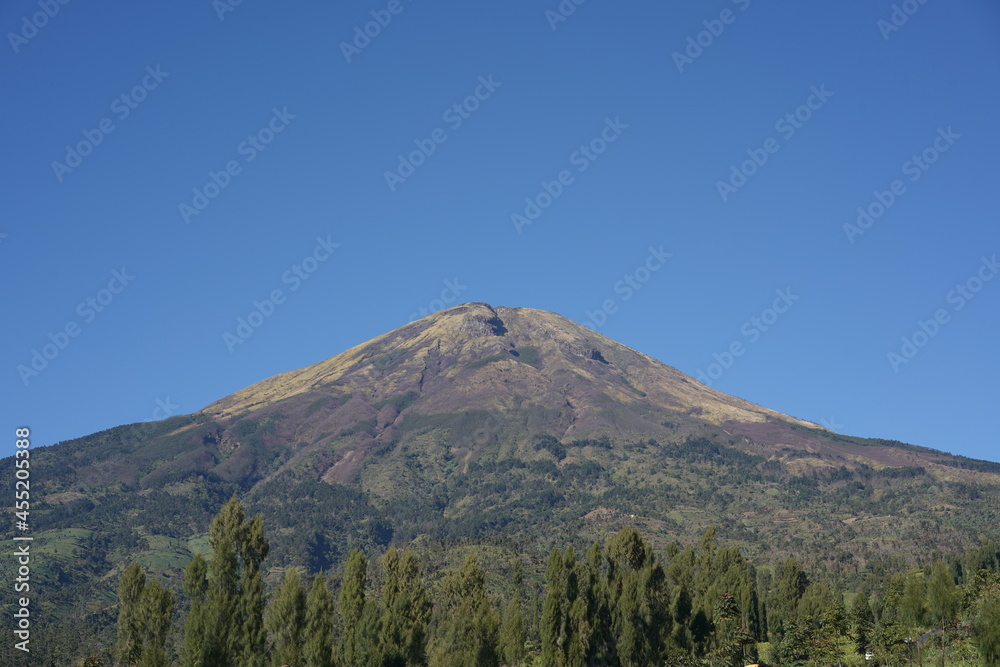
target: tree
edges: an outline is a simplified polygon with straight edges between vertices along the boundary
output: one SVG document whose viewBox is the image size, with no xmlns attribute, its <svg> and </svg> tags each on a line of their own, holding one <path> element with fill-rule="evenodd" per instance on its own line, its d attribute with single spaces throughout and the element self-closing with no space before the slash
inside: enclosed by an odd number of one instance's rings
<svg viewBox="0 0 1000 667">
<path fill-rule="evenodd" d="M 174 604 L 174 598 L 173 593 L 162 586 L 158 581 L 149 580 L 143 589 L 140 599 L 140 611 L 142 619 L 143 645 L 139 667 L 167 667 L 168 661 L 165 649 L 166 638 L 169 631 Z"/>
<path fill-rule="evenodd" d="M 515 597 L 509 600 L 504 613 L 500 639 L 500 647 L 505 664 L 512 665 L 520 665 L 526 654 L 525 648 L 526 634 L 524 621 L 519 600 Z"/>
<path fill-rule="evenodd" d="M 665 656 L 667 640 L 672 628 L 666 584 L 666 573 L 653 556 L 652 549 L 633 528 L 625 528 L 609 540 L 606 549 L 607 571 L 607 602 L 610 612 L 613 643 L 618 660 L 623 667 L 660 663 Z"/>
<path fill-rule="evenodd" d="M 304 667 L 333 667 L 333 600 L 326 583 L 326 578 L 321 574 L 317 574 L 314 579 L 306 601 L 304 637 L 302 656 Z"/>
<path fill-rule="evenodd" d="M 138 664 L 143 648 L 142 626 L 143 622 L 140 611 L 140 601 L 147 577 L 138 563 L 134 563 L 123 571 L 120 579 L 118 592 L 119 606 L 117 629 L 118 635 L 115 651 L 118 665 L 122 667 L 131 667 Z"/>
<path fill-rule="evenodd" d="M 798 562 L 793 558 L 788 558 L 777 566 L 775 574 L 775 586 L 768 605 L 769 619 L 773 625 L 771 631 L 782 634 L 784 626 L 794 625 L 797 619 L 798 606 L 809 585 L 809 581 Z"/>
<path fill-rule="evenodd" d="M 900 604 L 900 612 L 901 620 L 908 629 L 915 629 L 923 626 L 927 612 L 927 587 L 921 575 L 916 573 L 911 573 L 906 579 Z"/>
<path fill-rule="evenodd" d="M 367 580 L 367 559 L 360 550 L 355 550 L 350 555 L 345 566 L 342 585 L 339 597 L 339 609 L 342 621 L 342 631 L 340 651 L 342 662 L 347 665 L 354 665 L 359 663 L 358 658 L 362 652 L 358 640 L 358 632 L 366 606 L 365 591 Z"/>
<path fill-rule="evenodd" d="M 269 544 L 264 535 L 263 521 L 260 513 L 247 522 L 244 508 L 235 495 L 226 502 L 212 521 L 209 528 L 209 542 L 213 556 L 208 568 L 208 584 L 205 596 L 205 620 L 210 630 L 205 634 L 206 644 L 203 654 L 203 664 L 213 667 L 261 667 L 265 653 L 265 632 L 263 626 L 263 592 L 261 578 L 261 564 L 269 550 Z"/>
<path fill-rule="evenodd" d="M 117 627 L 118 639 L 116 646 L 117 663 L 122 667 L 167 667 L 167 658 L 164 647 L 172 615 L 174 602 L 172 593 L 164 588 L 158 581 L 148 579 L 137 562 L 123 572 L 119 586 L 119 614 Z"/>
<path fill-rule="evenodd" d="M 553 548 L 548 559 L 546 569 L 546 592 L 540 624 L 540 631 L 542 647 L 542 667 L 557 667 L 564 663 L 563 649 L 564 641 L 564 621 L 566 602 L 564 598 L 564 568 L 562 554 L 557 548 Z"/>
<path fill-rule="evenodd" d="M 874 623 L 874 617 L 871 610 L 868 596 L 860 591 L 854 596 L 851 612 L 851 619 L 857 654 L 863 656 L 869 651 Z"/>
<path fill-rule="evenodd" d="M 936 626 L 943 631 L 939 636 L 940 646 L 940 663 L 943 667 L 945 661 L 946 636 L 948 628 L 954 621 L 959 609 L 959 601 L 955 585 L 947 566 L 942 559 L 933 564 L 927 588 L 927 598 L 931 619 Z"/>
<path fill-rule="evenodd" d="M 267 607 L 264 622 L 271 648 L 270 652 L 272 666 L 279 667 L 284 664 L 297 666 L 300 662 L 305 622 L 305 594 L 302 588 L 299 574 L 296 569 L 292 568 L 286 571 L 281 585 Z"/>
<path fill-rule="evenodd" d="M 207 562 L 201 554 L 196 554 L 186 569 L 183 586 L 183 592 L 190 601 L 191 607 L 184 625 L 184 640 L 181 663 L 183 667 L 207 667 L 209 652 L 212 641 L 207 614 Z"/>
<path fill-rule="evenodd" d="M 1000 665 L 1000 585 L 995 585 L 984 592 L 976 604 L 973 628 L 975 644 L 983 660 L 983 664 L 989 667 L 995 667 Z"/>
<path fill-rule="evenodd" d="M 431 605 L 422 582 L 422 572 L 413 553 L 408 549 L 401 552 L 391 547 L 382 559 L 385 576 L 382 599 L 382 618 L 379 630 L 383 664 L 388 666 L 424 663 L 426 632 L 431 610 Z"/>
<path fill-rule="evenodd" d="M 441 582 L 441 595 L 440 620 L 436 632 L 429 645 L 428 655 L 430 667 L 463 667 L 471 665 L 478 667 L 496 667 L 499 663 L 497 651 L 497 639 L 499 623 L 486 595 L 484 574 L 475 553 L 470 553 L 458 571 L 449 573 Z"/>
</svg>

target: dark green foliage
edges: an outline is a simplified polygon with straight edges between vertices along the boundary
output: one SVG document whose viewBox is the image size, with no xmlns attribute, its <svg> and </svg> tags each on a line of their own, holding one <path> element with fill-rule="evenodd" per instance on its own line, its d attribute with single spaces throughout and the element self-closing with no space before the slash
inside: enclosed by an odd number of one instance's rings
<svg viewBox="0 0 1000 667">
<path fill-rule="evenodd" d="M 267 606 L 264 621 L 268 639 L 270 662 L 273 667 L 279 667 L 284 664 L 299 665 L 305 625 L 305 593 L 297 570 L 293 568 L 287 571 L 281 585 Z"/>
<path fill-rule="evenodd" d="M 427 627 L 431 612 L 431 605 L 423 585 L 422 574 L 415 556 L 410 550 L 399 551 L 390 547 L 383 559 L 384 581 L 381 600 L 382 610 L 380 653 L 385 666 L 402 666 L 423 663 Z"/>
<path fill-rule="evenodd" d="M 510 599 L 504 612 L 499 642 L 501 655 L 506 665 L 520 665 L 526 656 L 525 644 L 527 637 L 525 624 L 519 600 Z"/>
<path fill-rule="evenodd" d="M 518 349 L 518 359 L 522 362 L 537 367 L 540 365 L 540 360 L 537 348 L 528 346 Z"/>
<path fill-rule="evenodd" d="M 130 667 L 137 664 L 142 652 L 143 645 L 142 628 L 143 621 L 140 614 L 139 605 L 141 596 L 146 583 L 146 577 L 138 563 L 134 563 L 123 572 L 120 581 L 118 594 L 119 602 L 119 610 L 117 627 L 118 633 L 118 640 L 116 646 L 117 663 L 123 667 Z"/>
<path fill-rule="evenodd" d="M 326 578 L 321 574 L 317 574 L 307 597 L 305 614 L 304 641 L 302 651 L 302 659 L 304 667 L 334 667 L 333 631 L 334 608 L 333 599 L 327 586 Z"/>
<path fill-rule="evenodd" d="M 428 664 L 432 667 L 464 667 L 472 665 L 479 667 L 495 667 L 499 664 L 498 645 L 499 620 L 486 595 L 484 574 L 475 554 L 470 554 L 459 569 L 448 574 L 441 582 L 440 620 L 428 645 Z"/>
<path fill-rule="evenodd" d="M 417 392 L 412 390 L 400 395 L 395 396 L 375 403 L 371 406 L 376 409 L 380 409 L 386 405 L 391 404 L 395 407 L 397 411 L 401 412 L 412 404 L 420 396 Z"/>
<path fill-rule="evenodd" d="M 983 592 L 974 607 L 975 614 L 973 626 L 975 643 L 984 664 L 989 667 L 995 667 L 1000 665 L 1000 580 L 994 580 L 993 584 Z"/>
<path fill-rule="evenodd" d="M 167 667 L 167 658 L 164 647 L 170 626 L 174 603 L 173 594 L 155 580 L 149 580 L 136 562 L 122 573 L 119 586 L 119 611 L 117 627 L 118 636 L 115 651 L 117 657 L 116 664 L 120 667 Z"/>
<path fill-rule="evenodd" d="M 361 551 L 352 552 L 346 563 L 339 599 L 339 609 L 341 617 L 341 639 L 339 651 L 342 663 L 348 665 L 359 664 L 364 651 L 363 640 L 359 637 L 366 605 L 367 560 Z"/>
<path fill-rule="evenodd" d="M 208 584 L 207 573 L 208 569 L 207 562 L 201 554 L 196 554 L 185 571 L 183 590 L 191 605 L 184 627 L 184 640 L 181 664 L 185 667 L 204 667 L 208 664 L 210 648 L 213 639 L 209 622 L 207 599 Z"/>
</svg>

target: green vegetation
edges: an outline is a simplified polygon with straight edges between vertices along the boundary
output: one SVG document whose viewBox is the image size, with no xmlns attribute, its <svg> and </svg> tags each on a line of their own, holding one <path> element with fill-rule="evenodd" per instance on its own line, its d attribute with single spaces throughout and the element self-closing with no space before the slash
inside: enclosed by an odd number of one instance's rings
<svg viewBox="0 0 1000 667">
<path fill-rule="evenodd" d="M 288 569 L 265 607 L 258 578 L 269 548 L 260 514 L 247 521 L 242 505 L 234 496 L 212 521 L 210 562 L 198 554 L 191 561 L 183 584 L 188 618 L 173 624 L 173 595 L 134 563 L 120 575 L 114 664 L 123 667 L 167 667 L 174 664 L 250 667 L 361 665 L 449 667 L 527 665 L 543 667 L 681 665 L 741 666 L 760 660 L 763 647 L 770 665 L 859 665 L 870 651 L 875 665 L 903 666 L 921 649 L 923 658 L 948 665 L 947 655 L 977 651 L 983 665 L 997 665 L 1000 648 L 1000 544 L 985 543 L 960 558 L 938 559 L 917 570 L 893 572 L 886 581 L 868 583 L 872 593 L 857 592 L 848 611 L 839 592 L 826 577 L 813 579 L 793 557 L 759 571 L 736 548 L 718 545 L 714 526 L 706 530 L 697 547 L 670 543 L 662 556 L 633 528 L 624 528 L 603 543 L 595 542 L 580 560 L 571 546 L 551 551 L 544 569 L 544 591 L 525 598 L 521 559 L 491 587 L 476 550 L 469 550 L 461 565 L 425 576 L 413 551 L 389 548 L 378 563 L 379 591 L 368 578 L 369 561 L 361 551 L 351 553 L 342 575 L 337 609 L 323 574 L 317 574 L 307 595 L 296 568 Z M 185 627 L 180 654 L 169 655 L 168 634 Z M 77 662 L 86 667 L 105 664 L 98 654 Z M 980 562 L 988 567 L 974 571 L 961 566 Z M 521 609 L 531 609 L 528 623 Z"/>
<path fill-rule="evenodd" d="M 372 407 L 376 409 L 380 409 L 386 405 L 391 404 L 400 412 L 413 403 L 418 397 L 417 391 L 409 391 L 404 394 L 395 396 L 385 400 L 374 403 Z"/>
<path fill-rule="evenodd" d="M 532 366 L 539 367 L 540 363 L 540 358 L 538 348 L 527 346 L 518 349 L 518 357 L 519 361 Z"/>
</svg>

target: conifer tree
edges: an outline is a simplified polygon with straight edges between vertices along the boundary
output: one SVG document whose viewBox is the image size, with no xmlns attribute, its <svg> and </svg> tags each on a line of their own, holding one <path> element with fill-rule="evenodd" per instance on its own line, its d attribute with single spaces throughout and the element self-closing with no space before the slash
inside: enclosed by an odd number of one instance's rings
<svg viewBox="0 0 1000 667">
<path fill-rule="evenodd" d="M 170 627 L 174 604 L 174 594 L 155 580 L 149 580 L 143 589 L 140 600 L 140 610 L 143 627 L 143 647 L 139 667 L 167 667 L 168 661 L 165 649 L 166 640 Z"/>
<path fill-rule="evenodd" d="M 1000 581 L 984 591 L 977 602 L 974 610 L 975 616 L 973 624 L 974 640 L 984 665 L 994 667 L 1000 664 Z"/>
<path fill-rule="evenodd" d="M 857 654 L 863 656 L 867 653 L 870 647 L 871 635 L 874 623 L 874 618 L 871 610 L 868 596 L 860 591 L 853 599 L 851 614 L 851 621 Z"/>
<path fill-rule="evenodd" d="M 302 657 L 304 667 L 333 667 L 333 599 L 327 586 L 326 579 L 322 574 L 316 574 L 306 600 L 305 623 Z"/>
<path fill-rule="evenodd" d="M 563 661 L 562 648 L 564 642 L 563 631 L 563 619 L 565 603 L 563 578 L 564 574 L 562 555 L 558 549 L 553 548 L 548 559 L 546 569 L 546 593 L 540 623 L 540 631 L 542 647 L 542 667 L 561 667 Z"/>
<path fill-rule="evenodd" d="M 340 653 L 343 664 L 352 665 L 358 664 L 358 658 L 361 653 L 361 648 L 358 644 L 358 632 L 366 606 L 365 591 L 367 583 L 367 559 L 360 550 L 354 550 L 346 562 L 339 599 L 339 610 L 342 621 L 342 626 L 340 646 Z"/>
<path fill-rule="evenodd" d="M 383 664 L 388 666 L 397 665 L 418 664 L 423 663 L 427 626 L 430 617 L 431 605 L 422 582 L 422 572 L 413 553 L 408 549 L 401 552 L 391 547 L 382 559 L 385 576 L 382 599 L 382 617 L 379 630 Z"/>
<path fill-rule="evenodd" d="M 499 622 L 488 600 L 485 589 L 485 577 L 475 553 L 470 553 L 458 571 L 450 573 L 442 580 L 441 589 L 442 602 L 439 611 L 439 621 L 436 632 L 429 645 L 428 660 L 430 667 L 464 667 L 472 665 L 479 667 L 496 667 L 499 663 L 497 645 Z"/>
<path fill-rule="evenodd" d="M 186 569 L 183 586 L 183 592 L 190 601 L 191 607 L 184 624 L 184 641 L 181 659 L 182 667 L 207 667 L 209 647 L 212 641 L 207 614 L 207 562 L 201 554 L 196 554 Z"/>
<path fill-rule="evenodd" d="M 119 608 L 117 628 L 118 635 L 115 652 L 117 657 L 117 664 L 121 667 L 132 667 L 137 664 L 141 656 L 143 647 L 142 628 L 143 622 L 140 610 L 140 601 L 146 582 L 146 575 L 138 563 L 134 563 L 123 571 L 120 579 L 118 592 Z"/>
<path fill-rule="evenodd" d="M 206 568 L 204 559 L 197 555 L 190 565 L 185 578 L 185 591 L 192 600 L 192 611 L 185 626 L 193 632 L 186 634 L 182 662 L 187 667 L 262 667 L 264 659 L 263 593 L 260 575 L 261 565 L 270 547 L 264 536 L 263 520 L 259 514 L 252 521 L 247 521 L 244 508 L 235 495 L 226 502 L 209 526 L 209 544 L 212 550 L 212 559 Z"/>
<path fill-rule="evenodd" d="M 901 620 L 908 629 L 915 629 L 923 625 L 927 612 L 927 593 L 923 576 L 912 572 L 906 579 L 900 604 Z"/>
<path fill-rule="evenodd" d="M 263 666 L 266 635 L 263 623 L 264 604 L 262 574 L 262 562 L 269 552 L 269 544 L 264 535 L 263 517 L 258 513 L 253 519 L 242 524 L 238 542 L 242 568 L 240 604 L 240 615 L 242 626 L 239 633 L 242 650 L 237 664 L 243 667 L 259 667 Z"/>
<path fill-rule="evenodd" d="M 526 635 L 524 620 L 522 615 L 520 601 L 515 597 L 508 601 L 503 618 L 500 640 L 501 651 L 505 664 L 515 666 L 521 664 L 525 657 L 526 653 L 525 647 Z"/>
<path fill-rule="evenodd" d="M 300 664 L 302 646 L 305 623 L 305 596 L 298 571 L 292 568 L 286 571 L 281 585 L 267 606 L 264 621 L 271 649 L 269 653 L 273 667 L 279 667 L 284 664 L 293 665 Z"/>
<path fill-rule="evenodd" d="M 155 580 L 148 580 L 137 562 L 123 572 L 119 587 L 119 615 L 117 627 L 118 639 L 116 646 L 117 663 L 122 667 L 167 667 L 165 643 L 173 611 L 173 594 Z"/>
</svg>

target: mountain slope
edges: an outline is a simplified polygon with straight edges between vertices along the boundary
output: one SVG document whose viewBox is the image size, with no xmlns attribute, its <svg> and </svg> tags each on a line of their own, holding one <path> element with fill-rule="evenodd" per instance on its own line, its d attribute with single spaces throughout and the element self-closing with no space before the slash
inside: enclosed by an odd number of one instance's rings
<svg viewBox="0 0 1000 667">
<path fill-rule="evenodd" d="M 315 570 L 335 567 L 355 546 L 376 552 L 392 542 L 435 550 L 470 542 L 501 543 L 530 555 L 544 554 L 553 544 L 602 538 L 625 525 L 635 525 L 661 548 L 670 540 L 692 540 L 711 524 L 761 563 L 792 553 L 808 564 L 854 580 L 886 559 L 906 559 L 938 549 L 961 549 L 985 534 L 998 538 L 1000 464 L 975 461 L 901 443 L 847 437 L 708 388 L 668 366 L 551 312 L 467 303 L 426 317 L 311 366 L 266 379 L 187 416 L 121 427 L 34 451 L 33 524 L 42 575 L 57 583 L 45 592 L 53 613 L 96 619 L 109 613 L 115 574 L 136 557 L 175 584 L 191 553 L 204 549 L 208 519 L 234 491 L 265 518 L 272 544 L 271 567 L 298 564 Z M 0 461 L 2 474 L 13 475 L 13 460 Z"/>
</svg>

